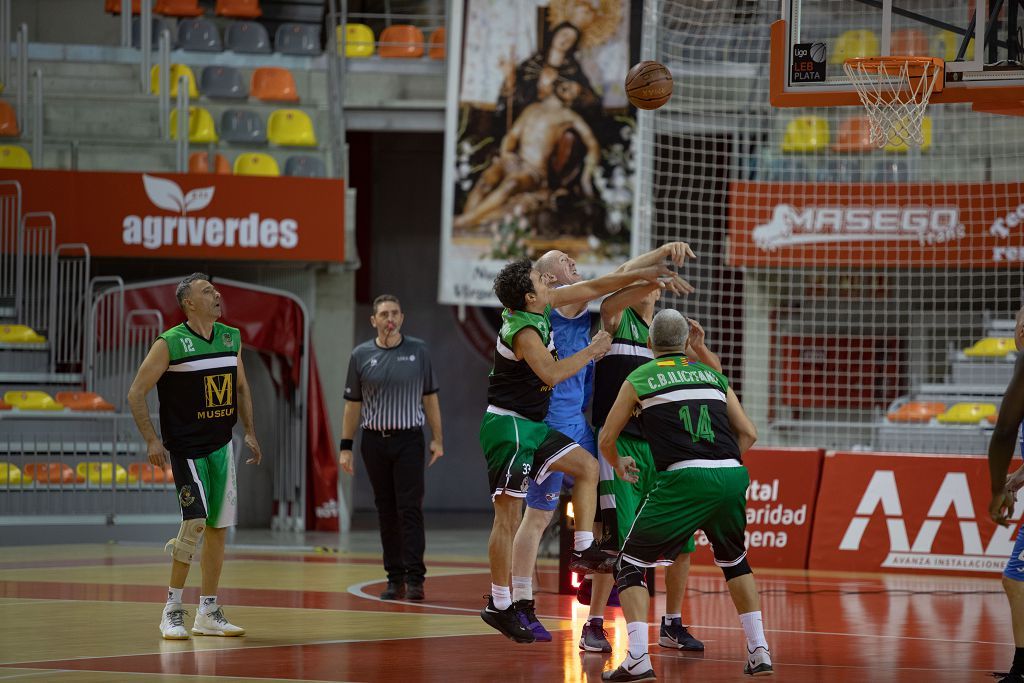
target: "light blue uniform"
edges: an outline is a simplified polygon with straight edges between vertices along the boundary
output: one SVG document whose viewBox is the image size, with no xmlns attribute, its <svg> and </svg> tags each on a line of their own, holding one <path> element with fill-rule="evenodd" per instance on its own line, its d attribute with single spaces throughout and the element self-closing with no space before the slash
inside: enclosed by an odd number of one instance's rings
<svg viewBox="0 0 1024 683">
<path fill-rule="evenodd" d="M 1019 528 L 1014 547 L 1003 573 L 1004 576 L 1012 580 L 1024 582 L 1024 530 Z M 1022 455 L 1024 455 L 1024 426 L 1022 426 L 1020 433 L 1020 440 L 1022 451 Z"/>
<path fill-rule="evenodd" d="M 593 382 L 594 363 L 590 362 L 575 375 L 556 385 L 553 389 L 547 416 L 544 423 L 566 435 L 592 454 L 596 454 L 596 443 L 593 431 L 584 414 L 591 398 Z M 591 326 L 590 313 L 586 309 L 574 318 L 563 317 L 555 308 L 550 315 L 555 347 L 560 360 L 571 356 L 588 346 L 591 340 L 590 334 Z M 541 510 L 553 510 L 557 507 L 563 479 L 563 473 L 554 472 L 539 485 L 531 478 L 526 498 L 528 507 Z"/>
</svg>

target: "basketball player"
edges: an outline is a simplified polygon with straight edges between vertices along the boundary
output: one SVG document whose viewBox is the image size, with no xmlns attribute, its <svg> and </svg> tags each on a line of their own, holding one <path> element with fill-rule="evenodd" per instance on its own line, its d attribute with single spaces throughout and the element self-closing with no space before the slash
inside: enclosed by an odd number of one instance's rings
<svg viewBox="0 0 1024 683">
<path fill-rule="evenodd" d="M 636 409 L 657 471 L 656 480 L 625 539 L 616 564 L 616 581 L 628 629 L 629 646 L 625 659 L 616 670 L 602 673 L 602 679 L 612 681 L 654 680 L 655 676 L 648 652 L 648 591 L 644 581 L 644 568 L 654 566 L 660 559 L 674 560 L 700 528 L 711 541 L 716 563 L 722 570 L 746 636 L 747 660 L 744 671 L 747 675 L 769 675 L 773 672 L 768 646 L 764 636 L 758 594 L 745 549 L 746 492 L 751 480 L 739 458 L 756 440 L 756 431 L 722 373 L 685 355 L 690 325 L 677 310 L 660 310 L 651 323 L 649 341 L 654 358 L 632 372 L 623 383 L 599 436 L 600 451 L 624 481 L 637 481 L 637 466 L 633 457 L 619 452 L 618 439 Z"/>
<path fill-rule="evenodd" d="M 558 505 L 563 477 L 561 472 L 554 472 L 541 484 L 530 482 L 526 498 L 526 511 L 516 533 L 513 545 L 512 574 L 513 603 L 538 641 L 547 642 L 553 638 L 536 616 L 532 582 L 540 540 Z M 567 436 L 593 455 L 597 453 L 593 430 L 588 423 L 585 414 L 590 400 L 594 365 L 589 361 L 581 370 L 552 389 L 547 415 L 544 420 L 548 426 Z M 550 317 L 555 350 L 559 358 L 567 358 L 583 350 L 590 343 L 591 327 L 587 301 L 552 309 Z M 575 284 L 581 281 L 574 259 L 560 250 L 552 250 L 541 256 L 534 266 L 546 281 L 556 287 Z M 615 272 L 623 272 L 667 262 L 680 266 L 694 254 L 686 243 L 674 241 L 622 264 Z M 686 286 L 678 293 L 689 293 L 694 290 L 684 281 L 679 281 L 680 286 Z M 659 284 L 643 285 L 661 292 Z"/>
<path fill-rule="evenodd" d="M 1008 526 L 1012 515 L 1017 492 L 1024 484 L 1024 467 L 1019 468 L 1007 479 L 1007 471 L 1013 455 L 1015 441 L 1024 419 L 1024 307 L 1016 314 L 1015 343 L 1018 355 L 1010 381 L 999 409 L 998 418 L 990 440 L 988 453 L 991 489 L 993 496 L 989 509 L 992 519 L 1001 526 Z M 1008 673 L 998 674 L 1005 683 L 1024 683 L 1024 559 L 1024 533 L 1018 532 L 1013 551 L 1003 573 L 1002 584 L 1010 605 L 1015 652 L 1011 668 Z M 1021 433 L 1021 442 L 1024 449 L 1024 433 Z"/>
<path fill-rule="evenodd" d="M 241 359 L 241 336 L 239 330 L 216 321 L 221 315 L 221 296 L 204 273 L 192 273 L 178 284 L 175 297 L 188 320 L 160 334 L 140 367 L 127 397 L 136 424 L 147 445 L 149 463 L 162 468 L 170 460 L 183 518 L 178 535 L 165 545 L 173 558 L 167 600 L 159 627 L 164 639 L 188 639 L 181 596 L 194 554 L 202 538 L 202 595 L 191 633 L 195 635 L 242 636 L 246 630 L 229 622 L 216 598 L 223 560 L 226 528 L 236 523 L 237 485 L 231 432 L 239 414 L 245 428 L 244 442 L 254 455 L 246 463 L 259 465 L 262 455 L 254 430 L 251 396 Z M 162 440 L 156 435 L 145 398 L 155 384 L 158 389 Z"/>
<path fill-rule="evenodd" d="M 509 589 L 513 538 L 520 522 L 522 501 L 531 478 L 542 484 L 552 472 L 565 472 L 575 477 L 577 521 L 571 565 L 584 570 L 610 571 L 610 557 L 596 546 L 591 526 L 595 511 L 598 470 L 596 459 L 573 440 L 544 424 L 552 387 L 579 372 L 588 362 L 603 355 L 610 346 L 610 335 L 600 332 L 585 349 L 565 359 L 557 359 L 551 333 L 551 309 L 591 300 L 639 280 L 654 283 L 661 277 L 677 279 L 666 266 L 653 266 L 624 273 L 613 273 L 588 281 L 552 290 L 527 258 L 505 265 L 495 279 L 494 291 L 505 308 L 494 355 L 494 367 L 489 377 L 488 406 L 480 428 L 480 440 L 487 462 L 495 516 L 488 547 L 492 586 L 488 601 L 481 614 L 484 621 L 516 642 L 534 642 L 534 634 L 521 623 Z"/>
</svg>

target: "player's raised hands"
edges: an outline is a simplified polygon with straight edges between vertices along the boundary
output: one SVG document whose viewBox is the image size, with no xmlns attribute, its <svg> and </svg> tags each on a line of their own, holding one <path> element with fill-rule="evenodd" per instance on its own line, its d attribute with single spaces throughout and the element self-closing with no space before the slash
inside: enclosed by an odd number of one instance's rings
<svg viewBox="0 0 1024 683">
<path fill-rule="evenodd" d="M 595 358 L 602 358 L 610 349 L 612 338 L 610 334 L 604 330 L 599 330 L 594 336 L 590 345 L 591 349 L 597 354 Z"/>
<path fill-rule="evenodd" d="M 664 257 L 676 266 L 680 266 L 684 264 L 687 258 L 696 259 L 696 255 L 686 242 L 671 242 L 665 244 L 660 248 Z"/>
<path fill-rule="evenodd" d="M 658 264 L 629 271 L 629 274 L 638 280 L 642 280 L 653 284 L 659 282 L 663 288 L 667 280 L 678 276 L 669 268 L 663 264 Z"/>
<path fill-rule="evenodd" d="M 692 347 L 699 347 L 704 345 L 705 336 L 705 332 L 701 326 L 696 320 L 687 317 L 687 321 L 689 325 L 689 335 L 688 344 Z"/>
<path fill-rule="evenodd" d="M 662 280 L 664 288 L 667 291 L 677 295 L 687 295 L 695 292 L 695 287 L 677 274 L 673 274 L 671 277 Z"/>
</svg>

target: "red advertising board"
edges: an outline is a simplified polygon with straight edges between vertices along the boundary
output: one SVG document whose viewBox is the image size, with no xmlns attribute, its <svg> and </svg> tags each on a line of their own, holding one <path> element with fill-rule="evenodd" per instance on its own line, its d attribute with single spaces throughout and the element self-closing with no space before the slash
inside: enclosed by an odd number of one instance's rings
<svg viewBox="0 0 1024 683">
<path fill-rule="evenodd" d="M 997 527 L 987 516 L 990 499 L 987 459 L 981 456 L 956 456 L 829 452 L 825 457 L 810 554 L 810 569 L 856 571 L 935 573 L 990 576 L 1002 571 L 1012 549 L 1021 510 L 1016 511 L 1017 521 L 1008 528 Z"/>
<path fill-rule="evenodd" d="M 87 243 L 94 257 L 233 259 L 237 260 L 343 262 L 344 258 L 344 182 L 338 179 L 281 178 L 198 174 L 154 174 L 33 170 L 29 171 L 0 171 L 0 180 L 17 180 L 22 188 L 22 211 L 51 211 L 56 217 L 58 243 Z"/>
<path fill-rule="evenodd" d="M 792 448 L 754 448 L 744 454 L 743 460 L 750 473 L 751 485 L 747 492 L 747 544 L 749 561 L 753 568 L 783 568 L 802 569 L 806 568 L 823 454 L 820 449 Z M 697 533 L 697 549 L 691 560 L 696 564 L 713 565 L 713 557 L 707 540 L 702 531 Z"/>
<path fill-rule="evenodd" d="M 929 267 L 958 266 L 1004 266 L 1024 263 L 1024 183 L 788 183 L 734 181 L 730 186 L 727 263 L 732 266 L 776 267 L 837 265 L 848 266 L 883 265 Z"/>
</svg>

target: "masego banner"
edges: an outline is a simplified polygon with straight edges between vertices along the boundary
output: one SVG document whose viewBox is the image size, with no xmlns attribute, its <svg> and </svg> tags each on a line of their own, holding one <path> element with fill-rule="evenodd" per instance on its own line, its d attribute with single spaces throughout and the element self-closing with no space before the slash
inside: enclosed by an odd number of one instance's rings
<svg viewBox="0 0 1024 683">
<path fill-rule="evenodd" d="M 750 474 L 751 484 L 747 492 L 747 518 L 746 543 L 750 564 L 756 570 L 760 568 L 783 568 L 806 569 L 823 456 L 823 451 L 817 449 L 755 448 L 744 454 L 743 460 Z M 697 533 L 697 549 L 691 560 L 694 564 L 713 565 L 713 558 L 708 541 L 702 531 Z"/>
<path fill-rule="evenodd" d="M 826 454 L 815 520 L 809 568 L 830 570 L 968 574 L 989 576 L 1002 571 L 1012 550 L 1022 508 L 1017 504 L 1014 521 L 1008 528 L 997 527 L 988 517 L 989 481 L 986 457 L 837 452 Z"/>
<path fill-rule="evenodd" d="M 728 256 L 729 265 L 764 267 L 840 265 L 845 266 L 882 265 L 927 267 L 1004 266 L 1024 263 L 1024 183 L 923 184 L 815 183 L 734 182 L 730 186 Z"/>
<path fill-rule="evenodd" d="M 0 180 L 18 180 L 22 189 L 22 211 L 50 211 L 56 216 L 58 243 L 87 243 L 94 257 L 240 259 L 248 260 L 342 262 L 344 258 L 344 183 L 339 179 L 272 178 L 195 174 L 152 174 L 34 170 L 0 172 Z"/>
</svg>

